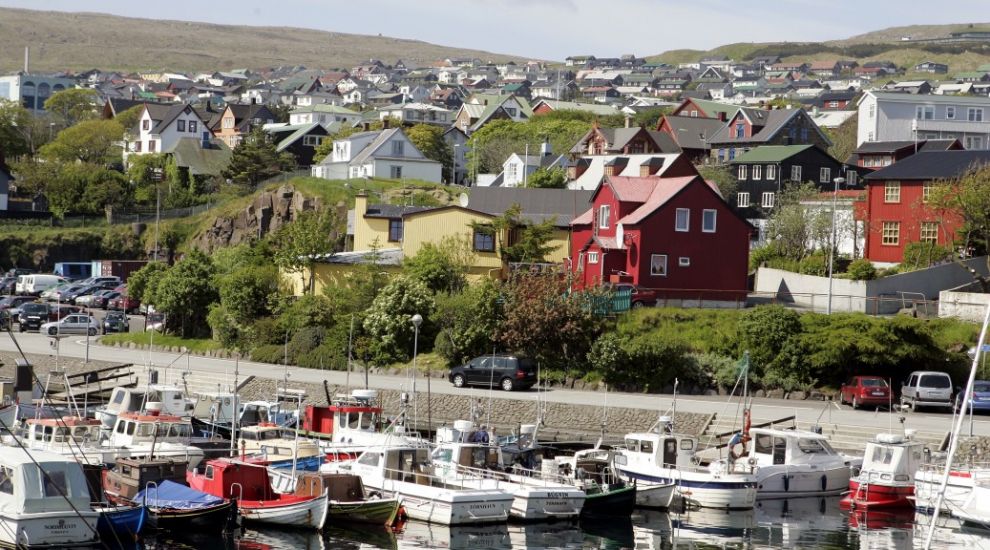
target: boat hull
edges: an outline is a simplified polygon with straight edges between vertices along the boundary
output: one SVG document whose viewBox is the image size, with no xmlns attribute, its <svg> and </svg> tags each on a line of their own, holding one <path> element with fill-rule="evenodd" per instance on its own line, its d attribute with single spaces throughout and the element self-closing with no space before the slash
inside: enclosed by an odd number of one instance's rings
<svg viewBox="0 0 990 550">
<path fill-rule="evenodd" d="M 636 505 L 637 493 L 635 486 L 627 485 L 610 487 L 598 493 L 587 494 L 581 513 L 582 518 L 609 517 L 630 517 Z"/>
<path fill-rule="evenodd" d="M 399 509 L 399 499 L 377 499 L 373 500 L 351 502 L 329 501 L 329 508 L 327 522 L 328 526 L 346 525 L 350 523 L 363 523 L 385 525 L 390 525 L 396 521 Z"/>
<path fill-rule="evenodd" d="M 245 521 L 290 527 L 322 529 L 327 516 L 328 506 L 328 499 L 324 496 L 283 504 L 273 504 L 279 501 L 273 501 L 266 503 L 255 501 L 242 501 L 238 503 L 240 513 Z"/>
<path fill-rule="evenodd" d="M 527 521 L 535 521 L 577 518 L 581 514 L 586 498 L 582 492 L 575 489 L 563 487 L 558 489 L 552 488 L 537 488 L 521 487 L 513 492 L 513 499 L 510 514 L 512 518 Z"/>
<path fill-rule="evenodd" d="M 876 482 L 862 483 L 856 478 L 849 481 L 849 493 L 839 501 L 840 507 L 844 509 L 906 509 L 915 507 L 912 499 L 914 492 L 914 485 L 900 485 L 884 484 Z"/>
<path fill-rule="evenodd" d="M 97 527 L 99 512 L 80 510 L 78 514 L 71 511 L 23 514 L 0 514 L 0 545 L 10 547 L 39 547 L 87 545 L 98 540 Z"/>
<path fill-rule="evenodd" d="M 140 533 L 148 519 L 149 514 L 147 508 L 143 506 L 114 506 L 99 509 L 98 530 L 101 538 L 105 541 L 114 541 L 119 538 L 123 540 L 134 540 Z"/>
<path fill-rule="evenodd" d="M 691 472 L 679 472 L 662 470 L 655 475 L 622 469 L 621 473 L 636 482 L 637 487 L 642 484 L 648 489 L 651 485 L 665 485 L 674 484 L 676 488 L 676 495 L 683 499 L 686 504 L 704 508 L 736 509 L 743 510 L 753 508 L 757 497 L 757 484 L 754 477 L 746 476 L 736 476 L 730 475 L 717 477 Z"/>
<path fill-rule="evenodd" d="M 820 496 L 838 495 L 848 491 L 850 482 L 850 472 L 847 466 L 838 467 L 824 470 L 819 468 L 804 468 L 792 466 L 784 466 L 774 467 L 760 467 L 757 472 L 757 499 L 794 498 Z"/>
<path fill-rule="evenodd" d="M 506 522 L 508 518 L 514 497 L 505 491 L 486 490 L 466 490 L 462 492 L 454 490 L 438 489 L 432 486 L 388 479 L 364 480 L 367 486 L 378 490 L 388 497 L 397 498 L 410 519 L 447 525 L 471 525 Z"/>
<path fill-rule="evenodd" d="M 233 503 L 228 501 L 214 506 L 185 510 L 157 508 L 148 507 L 150 512 L 148 525 L 154 528 L 182 532 L 221 533 L 231 525 L 236 517 Z"/>
<path fill-rule="evenodd" d="M 914 498 L 916 508 L 925 511 L 930 511 L 934 509 L 942 484 L 943 474 L 934 470 L 923 470 L 917 472 L 915 476 Z M 951 472 L 949 478 L 944 495 L 942 513 L 949 513 L 949 509 L 961 509 L 968 499 L 973 490 L 974 484 L 974 479 L 972 474 L 968 472 Z"/>
<path fill-rule="evenodd" d="M 636 506 L 647 508 L 664 509 L 669 508 L 673 501 L 677 486 L 673 483 L 663 484 L 657 484 L 637 483 L 636 488 Z"/>
</svg>

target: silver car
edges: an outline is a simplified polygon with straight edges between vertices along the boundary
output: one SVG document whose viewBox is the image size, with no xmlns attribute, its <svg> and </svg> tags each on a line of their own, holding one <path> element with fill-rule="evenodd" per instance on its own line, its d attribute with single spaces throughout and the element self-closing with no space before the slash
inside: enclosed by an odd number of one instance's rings
<svg viewBox="0 0 990 550">
<path fill-rule="evenodd" d="M 82 314 L 71 314 L 58 321 L 42 324 L 39 333 L 51 336 L 56 336 L 62 334 L 88 334 L 91 336 L 98 334 L 100 327 L 96 319 L 88 315 Z"/>
</svg>

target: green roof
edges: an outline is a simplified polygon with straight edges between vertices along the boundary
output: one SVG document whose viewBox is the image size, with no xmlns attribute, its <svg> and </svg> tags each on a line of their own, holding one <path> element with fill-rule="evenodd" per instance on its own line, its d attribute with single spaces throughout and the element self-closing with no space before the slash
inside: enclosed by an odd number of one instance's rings
<svg viewBox="0 0 990 550">
<path fill-rule="evenodd" d="M 330 104 L 316 104 L 314 105 L 297 107 L 291 111 L 295 113 L 301 113 L 312 112 L 336 114 L 349 115 L 357 115 L 360 113 L 347 108 Z"/>
<path fill-rule="evenodd" d="M 706 112 L 710 117 L 715 118 L 714 114 L 719 113 L 726 113 L 727 117 L 725 118 L 728 120 L 734 117 L 739 110 L 741 106 L 730 104 L 722 103 L 715 101 L 691 98 L 692 102 Z"/>
<path fill-rule="evenodd" d="M 180 138 L 172 150 L 167 152 L 172 154 L 178 167 L 188 167 L 190 175 L 219 175 L 228 166 L 233 152 L 222 141 L 215 139 L 211 140 L 211 145 L 210 149 L 204 149 L 200 140 L 196 138 Z"/>
<path fill-rule="evenodd" d="M 805 150 L 815 146 L 810 144 L 803 145 L 771 146 L 760 146 L 753 149 L 738 156 L 731 163 L 736 164 L 771 162 L 779 162 L 787 159 Z"/>
<path fill-rule="evenodd" d="M 988 73 L 981 71 L 970 71 L 968 72 L 961 72 L 954 75 L 955 80 L 956 79 L 975 78 L 979 79 L 984 77 Z"/>
</svg>

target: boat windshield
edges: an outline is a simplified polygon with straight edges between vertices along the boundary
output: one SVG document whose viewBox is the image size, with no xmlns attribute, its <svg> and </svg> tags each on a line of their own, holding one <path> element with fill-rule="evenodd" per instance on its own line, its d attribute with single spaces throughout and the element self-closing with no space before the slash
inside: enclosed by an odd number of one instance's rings
<svg viewBox="0 0 990 550">
<path fill-rule="evenodd" d="M 825 441 L 817 439 L 800 438 L 797 443 L 799 449 L 806 454 L 821 454 L 823 455 L 832 454 L 832 450 Z"/>
<path fill-rule="evenodd" d="M 443 462 L 452 462 L 452 449 L 448 448 L 439 448 L 434 451 L 432 457 L 434 461 Z"/>
</svg>

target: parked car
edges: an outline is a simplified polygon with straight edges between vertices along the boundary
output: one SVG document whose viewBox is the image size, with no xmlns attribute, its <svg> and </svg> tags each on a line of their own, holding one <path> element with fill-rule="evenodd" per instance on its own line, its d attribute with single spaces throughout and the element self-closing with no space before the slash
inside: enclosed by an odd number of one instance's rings
<svg viewBox="0 0 990 550">
<path fill-rule="evenodd" d="M 81 308 L 65 304 L 49 304 L 49 321 L 57 321 L 70 315 L 82 313 Z"/>
<path fill-rule="evenodd" d="M 164 330 L 165 326 L 165 313 L 152 311 L 148 313 L 145 318 L 145 330 L 157 331 L 160 332 Z"/>
<path fill-rule="evenodd" d="M 0 278 L 0 295 L 5 295 L 14 293 L 16 289 L 16 276 L 8 275 Z"/>
<path fill-rule="evenodd" d="M 59 292 L 69 287 L 76 285 L 76 283 L 69 281 L 64 281 L 42 292 L 39 296 L 40 299 L 47 301 L 55 301 Z"/>
<path fill-rule="evenodd" d="M 68 290 L 62 295 L 61 299 L 62 301 L 75 304 L 78 298 L 88 295 L 103 289 L 96 285 L 86 285 L 72 290 Z"/>
<path fill-rule="evenodd" d="M 84 307 L 102 307 L 105 302 L 102 298 L 106 295 L 114 293 L 114 290 L 102 289 L 98 289 L 90 294 L 81 295 L 75 299 L 75 304 Z M 101 301 L 97 304 L 98 299 Z"/>
<path fill-rule="evenodd" d="M 451 369 L 448 380 L 456 387 L 463 387 L 467 385 L 496 386 L 506 391 L 531 388 L 537 381 L 537 373 L 536 364 L 530 359 L 508 354 L 479 356 L 465 364 Z"/>
<path fill-rule="evenodd" d="M 887 382 L 884 378 L 876 376 L 855 376 L 840 387 L 840 404 L 849 403 L 854 410 L 862 406 L 888 406 L 891 402 L 891 389 Z"/>
<path fill-rule="evenodd" d="M 29 302 L 21 305 L 19 314 L 17 318 L 18 326 L 20 332 L 24 332 L 28 330 L 40 330 L 41 325 L 49 321 L 49 308 L 47 304 L 38 302 Z"/>
<path fill-rule="evenodd" d="M 17 309 L 22 304 L 34 301 L 34 298 L 29 296 L 23 296 L 7 295 L 0 298 L 0 310 L 4 310 Z"/>
<path fill-rule="evenodd" d="M 647 289 L 628 283 L 617 283 L 611 286 L 613 290 L 631 290 L 631 296 L 630 307 L 634 308 L 647 307 L 651 307 L 657 305 L 658 294 L 655 290 Z"/>
<path fill-rule="evenodd" d="M 93 308 L 107 309 L 107 306 L 110 300 L 119 296 L 121 292 L 114 290 L 107 290 L 94 294 L 89 306 Z"/>
<path fill-rule="evenodd" d="M 965 410 L 967 413 L 971 411 L 978 412 L 990 411 L 990 380 L 975 380 L 973 390 L 968 399 L 963 399 L 964 392 L 962 388 L 958 388 L 957 394 L 954 403 L 955 410 L 958 411 L 965 400 Z"/>
<path fill-rule="evenodd" d="M 121 293 L 118 297 L 112 299 L 108 301 L 107 309 L 123 311 L 127 313 L 134 314 L 140 310 L 141 304 L 139 300 L 129 297 L 125 291 Z"/>
<path fill-rule="evenodd" d="M 103 334 L 119 332 L 125 333 L 129 332 L 129 320 L 126 314 L 120 311 L 109 311 L 103 320 L 102 327 Z"/>
<path fill-rule="evenodd" d="M 65 280 L 65 279 L 57 275 L 47 274 L 34 274 L 22 276 L 23 279 L 20 284 L 20 289 L 19 293 L 23 295 L 39 296 L 43 292 L 48 289 L 57 285 Z"/>
<path fill-rule="evenodd" d="M 949 408 L 953 407 L 952 394 L 952 381 L 947 373 L 935 371 L 916 371 L 911 373 L 908 379 L 901 387 L 900 403 L 903 408 L 907 407 L 914 411 L 919 407 L 930 407 Z"/>
<path fill-rule="evenodd" d="M 67 302 L 67 295 L 77 292 L 87 286 L 77 283 L 72 283 L 58 288 L 46 298 L 50 301 L 63 302 Z"/>
<path fill-rule="evenodd" d="M 45 323 L 40 328 L 40 332 L 51 336 L 55 336 L 59 334 L 88 334 L 92 336 L 96 335 L 99 331 L 100 327 L 95 318 L 86 314 L 72 314 L 58 321 Z"/>
</svg>

